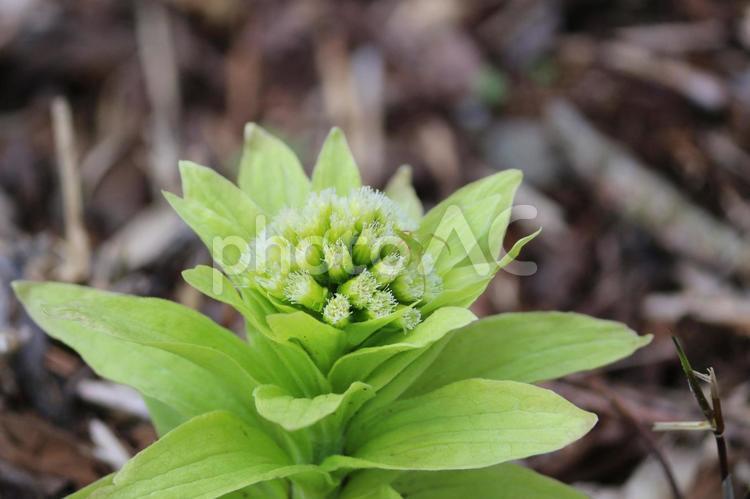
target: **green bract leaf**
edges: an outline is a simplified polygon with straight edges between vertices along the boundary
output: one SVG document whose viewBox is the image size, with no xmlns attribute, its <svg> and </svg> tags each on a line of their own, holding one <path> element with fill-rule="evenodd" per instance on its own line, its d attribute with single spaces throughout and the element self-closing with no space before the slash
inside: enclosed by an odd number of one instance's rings
<svg viewBox="0 0 750 499">
<path fill-rule="evenodd" d="M 289 499 L 289 487 L 285 479 L 277 479 L 263 482 L 243 488 L 228 494 L 222 495 L 221 499 Z"/>
<path fill-rule="evenodd" d="M 283 207 L 298 207 L 304 204 L 310 191 L 310 184 L 300 163 L 293 151 L 281 141 L 271 135 L 256 124 L 249 124 L 245 130 L 245 145 L 240 165 L 239 180 L 239 187 L 251 197 L 254 202 L 269 214 L 274 215 Z"/>
<path fill-rule="evenodd" d="M 188 161 L 181 161 L 179 166 L 181 175 L 184 199 L 201 205 L 232 223 L 235 228 L 237 234 L 249 241 L 256 236 L 257 217 L 263 213 L 260 209 L 247 194 L 230 181 L 211 169 Z"/>
<path fill-rule="evenodd" d="M 509 218 L 515 192 L 522 179 L 522 173 L 517 170 L 507 170 L 466 185 L 427 213 L 423 219 L 417 232 L 417 237 L 427 249 L 431 247 L 440 254 L 437 266 L 438 270 L 445 271 L 471 257 L 474 263 L 479 263 L 480 252 L 486 264 L 492 263 L 497 256 L 493 253 L 497 239 L 502 240 Z M 494 233 L 490 237 L 490 228 Z M 489 247 L 492 241 L 493 248 Z M 474 244 L 479 244 L 475 249 Z M 456 233 L 461 235 L 457 238 Z M 499 216 L 501 220 L 497 222 Z"/>
<path fill-rule="evenodd" d="M 204 265 L 199 265 L 194 268 L 183 271 L 182 276 L 187 283 L 197 290 L 213 299 L 231 306 L 248 318 L 254 317 L 254 310 L 245 304 L 240 295 L 230 280 L 220 270 Z"/>
<path fill-rule="evenodd" d="M 437 311 L 409 333 L 397 332 L 388 336 L 376 345 L 359 349 L 338 359 L 329 373 L 329 379 L 335 390 L 341 391 L 357 380 L 364 380 L 369 382 L 368 378 L 381 365 L 399 353 L 426 347 L 437 341 L 450 331 L 461 327 L 476 319 L 473 313 L 465 309 L 447 307 Z M 396 376 L 398 370 L 390 376 Z"/>
<path fill-rule="evenodd" d="M 424 393 L 440 386 L 469 377 L 512 380 L 526 382 L 535 382 L 554 378 L 579 371 L 592 369 L 625 357 L 650 342 L 651 336 L 639 336 L 621 323 L 593 318 L 581 314 L 556 312 L 502 313 L 474 322 L 456 333 L 442 353 L 410 390 L 410 394 Z"/>
<path fill-rule="evenodd" d="M 370 384 L 374 386 L 377 391 L 376 397 L 365 405 L 358 416 L 365 418 L 399 399 L 434 361 L 450 340 L 451 335 L 456 332 L 452 332 L 430 346 L 419 350 L 403 352 L 390 359 L 377 369 L 370 377 Z"/>
<path fill-rule="evenodd" d="M 453 499 L 457 498 L 486 499 L 585 499 L 585 495 L 570 487 L 521 466 L 507 463 L 484 469 L 440 472 L 409 472 L 402 475 L 393 483 L 393 487 L 410 499 Z"/>
<path fill-rule="evenodd" d="M 345 196 L 353 189 L 361 187 L 361 181 L 359 171 L 343 132 L 338 128 L 333 128 L 325 141 L 312 174 L 312 187 L 314 191 L 321 191 L 332 187 L 340 195 Z"/>
<path fill-rule="evenodd" d="M 356 322 L 345 326 L 344 330 L 346 333 L 347 344 L 351 348 L 357 347 L 367 340 L 372 334 L 394 322 L 406 313 L 407 307 L 397 309 L 392 313 L 386 316 L 361 322 Z"/>
<path fill-rule="evenodd" d="M 146 298 L 124 295 L 71 284 L 18 281 L 14 285 L 17 294 L 30 313 L 54 319 L 57 312 L 60 321 L 76 321 L 86 327 L 97 328 L 103 333 L 125 340 L 140 343 L 163 343 L 190 344 L 215 350 L 234 360 L 249 376 L 254 377 L 252 366 L 256 361 L 254 353 L 230 331 L 219 326 L 207 317 L 191 309 L 171 301 L 155 298 Z"/>
<path fill-rule="evenodd" d="M 101 489 L 111 485 L 114 477 L 114 473 L 111 473 L 90 484 L 76 492 L 66 497 L 66 499 L 86 499 L 92 497 L 94 493 Z"/>
<path fill-rule="evenodd" d="M 526 244 L 532 240 L 540 233 L 541 229 L 517 241 L 511 249 L 489 272 L 485 272 L 486 268 L 467 265 L 454 267 L 443 276 L 443 290 L 437 297 L 426 304 L 422 309 L 423 314 L 428 314 L 441 307 L 450 306 L 468 307 L 483 293 L 498 271 L 514 260 Z"/>
<path fill-rule="evenodd" d="M 245 288 L 240 293 L 235 286 L 222 272 L 217 269 L 203 265 L 199 265 L 195 268 L 183 271 L 182 275 L 186 282 L 197 290 L 213 299 L 231 306 L 245 317 L 248 322 L 254 329 L 264 332 L 270 332 L 266 319 L 268 315 L 277 311 L 260 293 L 253 289 Z"/>
<path fill-rule="evenodd" d="M 530 385 L 515 382 L 473 379 L 457 382 L 425 395 L 397 402 L 365 417 L 355 417 L 350 426 L 347 442 L 347 455 L 352 457 L 334 456 L 322 464 L 325 469 L 352 467 L 394 469 L 437 470 L 479 468 L 556 450 L 586 434 L 596 422 L 596 416 L 577 408 L 551 391 Z"/>
<path fill-rule="evenodd" d="M 335 413 L 340 416 L 340 422 L 344 422 L 367 400 L 374 396 L 374 392 L 370 386 L 364 383 L 356 382 L 351 385 L 347 391 L 341 394 L 334 393 L 321 395 L 314 398 L 296 398 L 292 396 L 282 388 L 274 385 L 264 385 L 257 388 L 253 392 L 258 413 L 265 418 L 280 425 L 288 431 L 294 431 L 308 427 Z"/>
<path fill-rule="evenodd" d="M 255 385 L 252 368 L 255 354 L 230 332 L 216 325 L 205 316 L 172 302 L 150 298 L 136 298 L 73 285 L 56 283 L 36 283 L 23 281 L 14 283 L 16 294 L 34 320 L 52 336 L 74 348 L 101 376 L 135 387 L 143 394 L 157 399 L 186 417 L 222 408 L 232 409 L 251 419 L 252 415 L 248 408 L 249 399 L 240 388 Z"/>
<path fill-rule="evenodd" d="M 331 365 L 343 352 L 346 345 L 345 333 L 341 330 L 320 322 L 305 312 L 298 311 L 293 313 L 271 315 L 267 317 L 268 324 L 276 338 L 282 341 L 290 340 L 299 344 L 311 357 L 322 372 L 327 372 Z"/>
<path fill-rule="evenodd" d="M 350 476 L 343 490 L 339 499 L 397 499 L 402 497 L 390 485 L 401 472 L 398 471 L 369 469 L 356 472 Z"/>
<path fill-rule="evenodd" d="M 246 252 L 248 243 L 255 238 L 257 223 L 262 228 L 265 222 L 259 218 L 262 214 L 260 208 L 243 192 L 236 186 L 211 169 L 189 162 L 180 162 L 180 168 L 184 194 L 184 198 L 180 198 L 171 193 L 165 192 L 164 196 L 178 214 L 196 233 L 207 247 L 216 261 L 226 268 L 243 265 L 243 256 Z"/>
<path fill-rule="evenodd" d="M 246 251 L 248 240 L 246 236 L 239 234 L 237 226 L 230 220 L 212 211 L 198 202 L 181 198 L 169 192 L 163 192 L 165 198 L 178 214 L 199 237 L 214 258 L 222 267 L 229 268 L 235 266 L 242 265 L 242 259 Z"/>
<path fill-rule="evenodd" d="M 413 188 L 412 181 L 412 170 L 410 166 L 405 165 L 400 167 L 394 175 L 389 181 L 384 191 L 387 196 L 397 203 L 408 216 L 417 221 L 421 219 L 424 213 L 422 204 Z"/>
<path fill-rule="evenodd" d="M 426 244 L 426 252 L 434 259 L 436 268 L 441 275 L 462 262 L 469 261 L 486 275 L 490 275 L 494 265 L 494 259 L 490 257 L 486 247 L 486 241 L 490 225 L 487 220 L 492 220 L 496 211 L 496 207 L 504 198 L 499 195 L 491 195 L 486 198 L 460 206 L 450 206 L 445 212 L 444 216 L 435 231 L 430 234 L 429 240 Z M 425 236 L 421 233 L 417 236 L 421 239 Z"/>
<path fill-rule="evenodd" d="M 324 376 L 309 356 L 299 345 L 288 342 L 280 342 L 249 329 L 248 334 L 248 340 L 251 347 L 258 355 L 259 361 L 259 368 L 262 368 L 265 374 L 266 384 L 274 384 L 283 387 L 296 397 L 311 397 L 330 392 L 330 385 Z"/>
<path fill-rule="evenodd" d="M 181 499 L 185 497 L 198 498 L 214 498 L 256 483 L 313 470 L 313 466 L 293 465 L 289 457 L 266 434 L 227 412 L 218 411 L 194 418 L 171 432 L 132 459 L 115 475 L 111 486 L 99 489 L 92 497 L 121 499 L 151 497 Z"/>
<path fill-rule="evenodd" d="M 533 240 L 543 231 L 541 227 L 534 232 L 518 240 L 512 247 L 508 253 L 503 256 L 498 263 L 499 270 L 512 263 L 517 258 L 521 251 L 527 244 Z M 498 252 L 502 247 L 502 241 L 497 244 Z"/>
<path fill-rule="evenodd" d="M 180 412 L 156 399 L 148 396 L 142 395 L 148 410 L 149 416 L 158 436 L 162 436 L 186 421 L 188 418 L 182 415 Z"/>
<path fill-rule="evenodd" d="M 355 492 L 351 492 L 341 496 L 341 499 L 401 499 L 402 497 L 398 492 L 388 485 L 382 485 L 372 489 L 364 490 Z"/>
</svg>

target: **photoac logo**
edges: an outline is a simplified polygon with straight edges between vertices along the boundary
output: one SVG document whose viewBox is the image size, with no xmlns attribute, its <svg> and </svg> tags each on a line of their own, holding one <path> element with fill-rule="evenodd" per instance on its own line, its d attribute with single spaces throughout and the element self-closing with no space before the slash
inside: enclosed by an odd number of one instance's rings
<svg viewBox="0 0 750 499">
<path fill-rule="evenodd" d="M 257 236 L 249 241 L 237 236 L 215 237 L 212 242 L 212 256 L 232 282 L 249 284 L 253 279 L 267 289 L 284 295 L 289 275 L 305 274 L 322 281 L 345 282 L 367 271 L 382 282 L 398 287 L 404 282 L 393 283 L 405 269 L 416 269 L 418 276 L 428 276 L 436 271 L 437 264 L 446 262 L 470 269 L 478 277 L 489 277 L 500 270 L 516 276 L 529 276 L 535 274 L 538 268 L 535 262 L 516 259 L 516 255 L 505 250 L 503 243 L 508 225 L 519 220 L 534 220 L 539 212 L 533 205 L 518 205 L 504 211 L 495 219 L 484 237 L 479 237 L 459 205 L 452 205 L 447 208 L 434 231 L 418 240 L 413 231 L 401 230 L 379 232 L 376 224 L 362 226 L 360 232 L 344 233 L 333 241 L 327 231 L 322 234 L 308 233 L 290 234 L 274 229 L 271 221 L 264 214 L 256 217 Z M 213 291 L 221 294 L 225 280 L 216 275 L 213 284 Z M 418 279 L 421 286 L 427 285 L 424 279 Z"/>
</svg>

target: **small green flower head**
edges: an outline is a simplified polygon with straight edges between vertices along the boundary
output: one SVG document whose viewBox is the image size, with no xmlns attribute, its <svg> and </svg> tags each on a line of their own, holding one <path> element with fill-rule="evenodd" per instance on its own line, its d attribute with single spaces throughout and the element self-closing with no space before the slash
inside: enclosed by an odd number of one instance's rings
<svg viewBox="0 0 750 499">
<path fill-rule="evenodd" d="M 303 306 L 317 312 L 321 312 L 328 296 L 329 290 L 319 284 L 310 274 L 302 272 L 296 272 L 291 274 L 287 277 L 284 292 L 284 296 L 289 302 Z"/>
<path fill-rule="evenodd" d="M 328 300 L 323 310 L 323 317 L 326 322 L 336 327 L 340 328 L 345 326 L 350 323 L 351 307 L 349 300 L 342 294 L 337 293 Z"/>
<path fill-rule="evenodd" d="M 413 329 L 420 323 L 421 319 L 421 314 L 418 309 L 411 307 L 406 307 L 406 309 L 395 323 L 397 326 L 406 331 L 409 331 Z M 399 305 L 399 307 L 403 307 L 403 305 Z"/>
<path fill-rule="evenodd" d="M 222 272 L 211 276 L 211 295 L 217 295 L 225 284 L 236 288 L 255 329 L 267 329 L 265 316 L 299 310 L 337 328 L 364 335 L 383 329 L 411 329 L 443 307 L 467 307 L 482 293 L 496 272 L 511 261 L 533 235 L 519 241 L 507 254 L 501 257 L 503 236 L 507 227 L 514 193 L 521 179 L 518 171 L 504 171 L 467 185 L 426 213 L 413 188 L 408 167 L 400 169 L 382 192 L 363 186 L 360 172 L 341 130 L 333 129 L 325 141 L 309 178 L 294 152 L 283 142 L 254 124 L 247 127 L 237 186 L 209 169 L 187 162 L 180 163 L 184 198 L 166 193 L 168 201 L 203 240 Z"/>
<path fill-rule="evenodd" d="M 352 322 L 380 319 L 395 313 L 398 306 L 416 305 L 430 290 L 429 284 L 439 285 L 442 281 L 435 271 L 424 274 L 421 255 L 415 255 L 401 237 L 416 229 L 416 224 L 403 213 L 399 206 L 382 194 L 368 187 L 360 187 L 343 196 L 330 189 L 310 194 L 306 202 L 299 208 L 286 208 L 280 211 L 251 245 L 254 260 L 253 275 L 255 284 L 268 295 L 313 314 L 335 327 L 342 327 Z M 406 316 L 398 320 L 401 327 L 411 329 L 420 322 L 419 311 L 403 311 Z"/>
</svg>

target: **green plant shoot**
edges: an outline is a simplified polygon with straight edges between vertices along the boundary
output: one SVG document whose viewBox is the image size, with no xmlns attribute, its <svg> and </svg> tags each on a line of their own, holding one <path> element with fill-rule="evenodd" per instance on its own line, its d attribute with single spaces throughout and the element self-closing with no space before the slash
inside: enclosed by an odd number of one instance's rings
<svg viewBox="0 0 750 499">
<path fill-rule="evenodd" d="M 195 267 L 182 274 L 191 286 L 241 313 L 247 325 L 241 338 L 197 312 L 170 301 L 121 295 L 63 283 L 15 282 L 14 290 L 30 315 L 48 334 L 76 350 L 100 376 L 134 387 L 144 397 L 160 438 L 116 472 L 73 494 L 73 498 L 253 498 L 426 499 L 464 497 L 487 499 L 584 497 L 575 490 L 509 461 L 554 451 L 586 435 L 597 417 L 534 383 L 601 366 L 624 357 L 651 341 L 620 324 L 571 313 L 509 313 L 479 319 L 468 309 L 502 267 L 511 261 L 534 235 L 521 240 L 506 255 L 500 255 L 515 192 L 522 178 L 517 170 L 504 171 L 465 186 L 425 214 L 410 183 L 408 170 L 401 170 L 383 193 L 361 184 L 360 174 L 342 132 L 335 128 L 327 138 L 309 180 L 292 150 L 256 125 L 248 125 L 237 186 L 207 167 L 181 162 L 182 197 L 167 193 L 167 200 L 207 246 L 217 265 Z"/>
</svg>

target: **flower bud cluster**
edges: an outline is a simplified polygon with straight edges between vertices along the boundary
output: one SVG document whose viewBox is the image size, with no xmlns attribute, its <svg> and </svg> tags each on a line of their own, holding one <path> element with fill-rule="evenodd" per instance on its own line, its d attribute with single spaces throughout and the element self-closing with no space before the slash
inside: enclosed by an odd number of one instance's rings
<svg viewBox="0 0 750 499">
<path fill-rule="evenodd" d="M 298 307 L 341 329 L 351 323 L 383 318 L 400 311 L 396 324 L 408 330 L 414 328 L 421 320 L 418 305 L 432 298 L 441 290 L 442 280 L 431 268 L 430 262 L 408 243 L 408 232 L 415 230 L 415 224 L 405 216 L 398 206 L 384 195 L 368 187 L 353 190 L 346 196 L 339 196 L 332 189 L 312 194 L 304 206 L 298 209 L 285 209 L 276 216 L 251 246 L 252 260 L 252 280 L 270 297 Z"/>
</svg>

